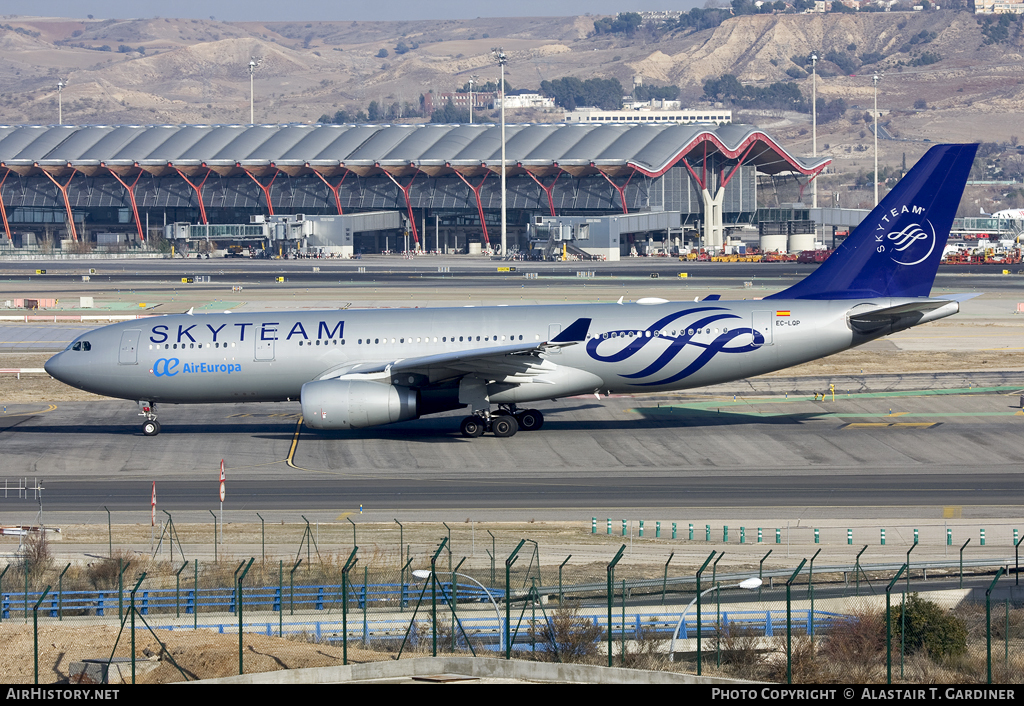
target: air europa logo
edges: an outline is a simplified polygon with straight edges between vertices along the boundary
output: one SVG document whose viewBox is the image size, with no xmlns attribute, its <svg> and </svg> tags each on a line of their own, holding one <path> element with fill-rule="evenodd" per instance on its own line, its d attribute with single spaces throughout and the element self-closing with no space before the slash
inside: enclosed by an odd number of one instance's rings
<svg viewBox="0 0 1024 706">
<path fill-rule="evenodd" d="M 241 371 L 241 364 L 218 364 L 196 363 L 185 363 L 179 371 L 178 367 L 181 362 L 176 358 L 162 358 L 155 361 L 151 373 L 158 377 L 172 377 L 179 373 L 229 373 Z"/>
</svg>

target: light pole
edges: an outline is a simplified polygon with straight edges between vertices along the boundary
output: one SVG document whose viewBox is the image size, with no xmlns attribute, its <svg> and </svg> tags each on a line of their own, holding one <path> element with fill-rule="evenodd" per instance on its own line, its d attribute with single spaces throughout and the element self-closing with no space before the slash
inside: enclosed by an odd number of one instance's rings
<svg viewBox="0 0 1024 706">
<path fill-rule="evenodd" d="M 248 63 L 248 69 L 250 76 L 250 124 L 254 124 L 254 71 L 262 64 L 262 58 L 256 57 L 251 57 Z"/>
<path fill-rule="evenodd" d="M 811 53 L 812 69 L 812 156 L 816 158 L 817 154 L 816 129 L 816 63 L 818 59 L 816 53 Z M 816 178 L 812 181 L 812 207 L 817 209 L 817 183 Z"/>
<path fill-rule="evenodd" d="M 878 192 L 878 122 L 877 99 L 877 85 L 881 78 L 877 73 L 872 76 L 874 99 L 874 107 L 873 111 L 874 123 L 874 172 L 873 176 L 874 186 L 874 202 L 877 207 L 879 201 Z"/>
<path fill-rule="evenodd" d="M 506 230 L 506 177 L 505 168 L 506 156 L 505 123 L 504 74 L 507 57 L 500 47 L 493 50 L 494 57 L 500 67 L 499 94 L 501 102 L 500 114 L 501 134 L 501 250 L 501 256 L 505 258 L 507 241 Z"/>
<path fill-rule="evenodd" d="M 721 589 L 720 584 L 716 584 L 697 595 L 687 606 L 682 613 L 678 622 L 673 631 L 669 648 L 669 660 L 674 662 L 674 643 L 688 611 L 699 599 L 708 593 Z M 728 586 L 725 588 L 741 588 L 747 590 L 755 590 L 759 588 L 763 582 L 760 578 L 754 577 L 745 580 L 733 586 Z M 699 634 L 702 626 L 698 623 L 697 630 Z"/>
<path fill-rule="evenodd" d="M 63 80 L 59 80 L 57 85 L 58 93 L 58 124 L 61 125 L 63 124 L 62 113 L 62 90 L 67 84 Z"/>
<path fill-rule="evenodd" d="M 485 586 L 470 576 L 452 571 L 451 575 L 460 577 L 470 581 L 481 588 L 486 594 L 493 606 L 496 614 L 499 637 L 499 649 L 504 650 L 502 631 L 501 628 L 501 614 L 496 602 L 493 597 Z M 414 577 L 423 580 L 429 579 L 431 575 L 431 570 L 414 570 L 412 573 Z"/>
<path fill-rule="evenodd" d="M 473 125 L 473 87 L 475 82 L 478 77 L 475 75 L 471 75 L 469 78 L 469 123 Z"/>
</svg>

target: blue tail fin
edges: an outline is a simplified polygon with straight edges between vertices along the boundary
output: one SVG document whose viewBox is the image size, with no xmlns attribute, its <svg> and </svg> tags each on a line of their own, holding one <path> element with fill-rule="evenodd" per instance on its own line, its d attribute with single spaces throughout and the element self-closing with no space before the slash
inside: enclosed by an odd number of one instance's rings
<svg viewBox="0 0 1024 706">
<path fill-rule="evenodd" d="M 773 299 L 848 299 L 870 297 L 927 297 L 930 292 L 937 270 L 977 149 L 977 144 L 961 145 L 954 144 L 933 146 L 880 202 L 833 254 L 810 275 L 790 288 L 768 297 Z"/>
</svg>

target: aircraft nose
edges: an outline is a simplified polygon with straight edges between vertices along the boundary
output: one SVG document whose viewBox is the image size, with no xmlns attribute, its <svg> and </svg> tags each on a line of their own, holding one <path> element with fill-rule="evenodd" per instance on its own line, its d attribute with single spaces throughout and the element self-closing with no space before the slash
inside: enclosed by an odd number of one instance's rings
<svg viewBox="0 0 1024 706">
<path fill-rule="evenodd" d="M 59 353 L 48 359 L 44 364 L 44 369 L 53 378 L 63 381 L 61 373 L 63 367 L 60 362 L 63 353 Z"/>
</svg>

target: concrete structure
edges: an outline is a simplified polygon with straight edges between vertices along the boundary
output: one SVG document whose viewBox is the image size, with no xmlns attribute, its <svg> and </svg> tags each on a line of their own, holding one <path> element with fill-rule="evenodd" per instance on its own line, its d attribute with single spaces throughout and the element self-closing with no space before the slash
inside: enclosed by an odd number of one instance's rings
<svg viewBox="0 0 1024 706">
<path fill-rule="evenodd" d="M 442 675 L 460 675 L 468 679 L 484 679 L 506 681 L 601 684 L 718 684 L 737 686 L 750 682 L 718 677 L 700 677 L 691 674 L 572 664 L 489 658 L 457 657 L 424 657 L 397 661 L 391 660 L 344 666 L 283 670 L 206 680 L 195 683 L 210 684 L 295 684 L 369 682 L 385 680 L 391 682 L 404 678 L 427 677 Z"/>
<path fill-rule="evenodd" d="M 504 105 L 506 109 L 542 109 L 553 110 L 556 106 L 553 98 L 545 97 L 537 93 L 522 93 L 518 94 L 509 94 L 504 97 Z"/>
<path fill-rule="evenodd" d="M 428 93 L 424 94 L 423 108 L 426 115 L 432 114 L 435 110 L 443 108 L 450 101 L 455 109 L 468 110 L 470 105 L 470 94 L 461 92 L 439 93 Z M 493 109 L 497 95 L 493 92 L 481 92 L 473 91 L 472 96 L 472 103 L 474 110 L 481 109 Z"/>
<path fill-rule="evenodd" d="M 74 249 L 81 236 L 98 232 L 130 234 L 133 248 L 172 223 L 238 224 L 260 215 L 338 216 L 366 211 L 401 210 L 411 236 L 410 248 L 422 249 L 420 230 L 432 223 L 436 236 L 458 251 L 491 251 L 490 231 L 496 226 L 501 199 L 500 130 L 495 124 L 451 125 L 285 125 L 0 126 L 0 214 L 9 246 L 32 242 L 64 240 Z M 810 180 L 830 163 L 829 158 L 808 162 L 790 155 L 770 135 L 746 125 L 616 124 L 610 121 L 579 124 L 521 124 L 507 126 L 506 167 L 510 248 L 524 248 L 526 225 L 537 216 L 595 216 L 667 211 L 678 212 L 684 224 L 701 232 L 707 248 L 722 248 L 726 225 L 753 222 L 757 208 L 755 174 L 793 174 Z M 619 243 L 626 254 L 633 243 Z"/>
</svg>

